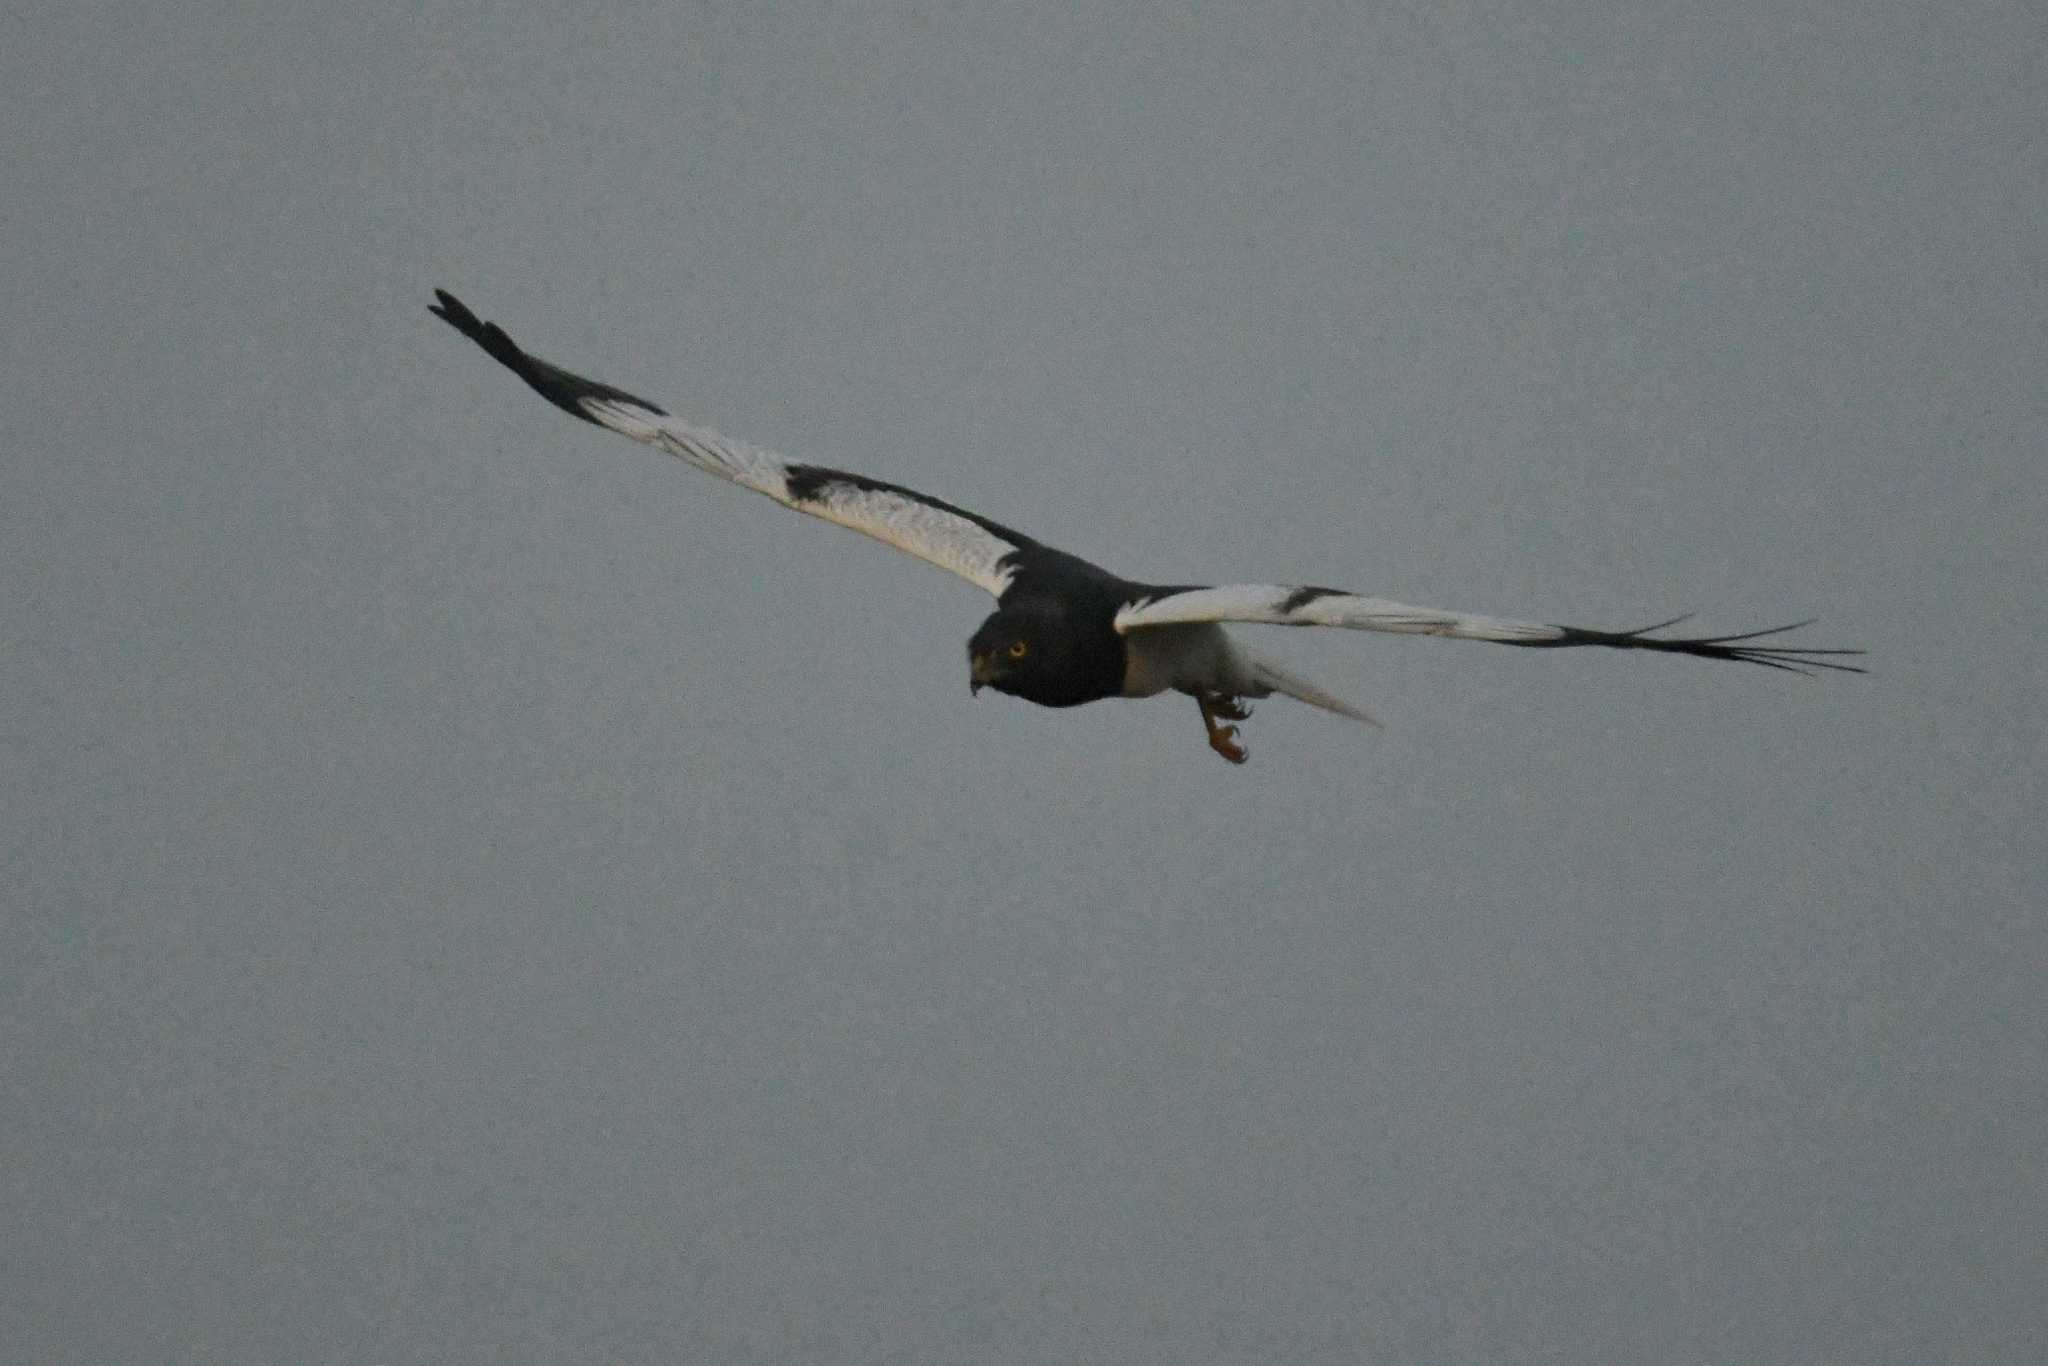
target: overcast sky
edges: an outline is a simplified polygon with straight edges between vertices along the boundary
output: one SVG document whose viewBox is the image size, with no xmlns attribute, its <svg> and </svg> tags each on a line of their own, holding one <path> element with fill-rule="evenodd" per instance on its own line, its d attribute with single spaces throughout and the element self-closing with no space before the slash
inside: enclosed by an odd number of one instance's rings
<svg viewBox="0 0 2048 1366">
<path fill-rule="evenodd" d="M 10 435 L 1 458 L 4 877 L 0 893 L 0 1356 L 21 1361 L 1267 1362 L 1272 1361 L 2038 1362 L 2048 1350 L 2047 794 L 2048 24 L 2031 5 L 1367 7 L 721 6 L 122 6 L 17 4 L 0 51 L 0 297 Z M 1868 646 L 1872 676 L 1819 681 L 1690 660 L 1249 627 L 1259 645 L 1387 720 L 1379 732 L 1275 698 L 1248 724 L 1249 766 L 1219 762 L 1185 698 L 1049 711 L 968 688 L 963 643 L 990 605 L 972 586 L 567 419 L 424 311 L 442 285 L 541 353 L 777 451 L 920 487 L 1141 579 L 1328 583 L 1445 607 L 1619 628 L 1694 609 L 1708 630 L 1820 617 L 1811 643 Z"/>
</svg>

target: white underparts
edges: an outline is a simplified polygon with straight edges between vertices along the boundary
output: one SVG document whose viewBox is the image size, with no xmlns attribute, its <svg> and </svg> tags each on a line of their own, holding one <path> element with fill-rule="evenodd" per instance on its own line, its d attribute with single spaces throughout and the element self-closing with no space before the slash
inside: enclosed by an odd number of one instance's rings
<svg viewBox="0 0 2048 1366">
<path fill-rule="evenodd" d="M 1215 623 L 1193 623 L 1134 629 L 1126 635 L 1126 667 L 1122 695 L 1143 698 L 1171 689 L 1201 698 L 1207 696 L 1259 699 L 1278 692 L 1330 712 L 1378 726 L 1373 716 L 1241 645 Z"/>
<path fill-rule="evenodd" d="M 1146 698 L 1172 688 L 1195 696 L 1206 694 L 1256 698 L 1270 695 L 1271 688 L 1260 685 L 1251 658 L 1221 627 L 1211 623 L 1170 625 L 1133 631 L 1125 637 L 1126 661 L 1123 695 Z"/>
</svg>

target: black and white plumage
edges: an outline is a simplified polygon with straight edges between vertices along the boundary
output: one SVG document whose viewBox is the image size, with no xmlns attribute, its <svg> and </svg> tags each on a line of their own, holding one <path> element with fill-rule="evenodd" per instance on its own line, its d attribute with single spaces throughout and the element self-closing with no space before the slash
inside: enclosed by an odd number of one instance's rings
<svg viewBox="0 0 2048 1366">
<path fill-rule="evenodd" d="M 1221 628 L 1225 622 L 1331 627 L 1488 641 L 1532 648 L 1599 646 L 1744 662 L 1802 674 L 1818 671 L 1863 672 L 1840 658 L 1860 650 L 1791 648 L 1771 640 L 1810 622 L 1714 638 L 1652 635 L 1684 618 L 1619 632 L 1509 620 L 1402 604 L 1328 588 L 1266 585 L 1162 586 L 1131 581 L 962 508 L 904 487 L 835 469 L 794 462 L 673 417 L 651 401 L 561 369 L 519 348 L 497 324 L 484 322 L 452 295 L 438 290 L 433 311 L 567 413 L 658 449 L 804 513 L 849 527 L 954 573 L 990 593 L 999 604 L 968 642 L 971 689 L 988 687 L 1049 707 L 1071 706 L 1111 697 L 1147 697 L 1172 689 L 1196 698 L 1212 748 L 1236 764 L 1248 757 L 1232 724 L 1250 715 L 1245 702 L 1278 693 L 1374 725 L 1372 717 L 1245 647 Z"/>
</svg>

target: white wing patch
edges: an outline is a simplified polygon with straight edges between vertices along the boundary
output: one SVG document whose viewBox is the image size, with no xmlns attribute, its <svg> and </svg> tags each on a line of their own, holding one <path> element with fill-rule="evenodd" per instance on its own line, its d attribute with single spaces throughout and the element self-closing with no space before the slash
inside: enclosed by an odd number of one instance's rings
<svg viewBox="0 0 2048 1366">
<path fill-rule="evenodd" d="M 967 513 L 910 491 L 847 473 L 792 463 L 764 449 L 728 439 L 712 430 L 611 398 L 583 398 L 578 405 L 598 424 L 668 453 L 700 469 L 763 494 L 788 507 L 859 532 L 947 570 L 1000 598 L 1016 573 L 1009 559 L 1021 547 L 1019 541 L 1006 539 Z"/>
<path fill-rule="evenodd" d="M 668 415 L 615 399 L 581 398 L 575 401 L 581 412 L 598 425 L 668 453 L 704 471 L 781 500 L 786 462 L 769 452 L 729 440 L 709 429 L 692 427 Z"/>
<path fill-rule="evenodd" d="M 1300 626 L 1315 626 L 1508 642 L 1561 641 L 1567 633 L 1559 627 L 1421 607 L 1327 589 L 1271 585 L 1233 585 L 1185 591 L 1127 605 L 1113 619 L 1119 633 L 1172 624 L 1235 621 Z"/>
<path fill-rule="evenodd" d="M 863 533 L 948 570 L 1000 598 L 1016 577 L 1015 552 L 1022 548 L 952 510 L 889 488 L 828 475 L 814 485 L 816 492 L 807 500 L 796 497 L 794 487 L 778 499 L 797 509 Z"/>
</svg>

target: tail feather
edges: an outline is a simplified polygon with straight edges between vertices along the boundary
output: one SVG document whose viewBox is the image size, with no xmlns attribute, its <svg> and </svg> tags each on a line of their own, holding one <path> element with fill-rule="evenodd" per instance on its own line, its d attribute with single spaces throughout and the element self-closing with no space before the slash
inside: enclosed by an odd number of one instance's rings
<svg viewBox="0 0 2048 1366">
<path fill-rule="evenodd" d="M 1263 657 L 1254 655 L 1251 660 L 1255 677 L 1261 685 L 1318 708 L 1377 727 L 1383 726 L 1379 720 L 1361 708 L 1333 696 L 1306 680 Z"/>
</svg>

